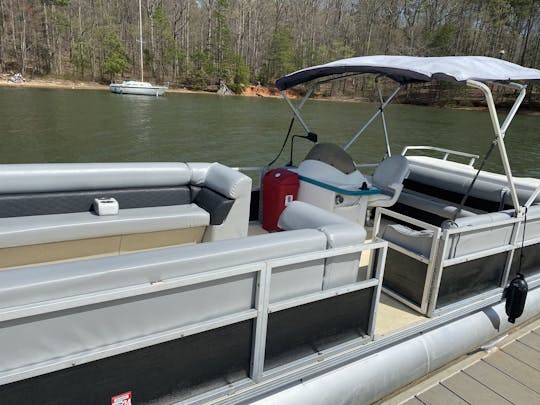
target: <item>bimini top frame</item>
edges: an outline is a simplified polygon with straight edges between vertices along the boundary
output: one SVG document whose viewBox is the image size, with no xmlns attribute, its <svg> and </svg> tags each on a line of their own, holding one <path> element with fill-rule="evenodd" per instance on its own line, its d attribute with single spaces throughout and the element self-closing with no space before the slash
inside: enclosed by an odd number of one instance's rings
<svg viewBox="0 0 540 405">
<path fill-rule="evenodd" d="M 301 109 L 316 87 L 322 83 L 368 73 L 387 77 L 400 84 L 385 101 L 376 80 L 380 103 L 380 107 L 366 123 L 343 148 L 347 149 L 376 118 L 381 115 L 386 142 L 387 154 L 391 155 L 384 114 L 384 109 L 398 93 L 403 85 L 438 80 L 461 83 L 479 89 L 485 96 L 502 161 L 514 205 L 518 216 L 524 215 L 518 200 L 504 141 L 505 133 L 525 97 L 526 87 L 513 81 L 540 80 L 540 70 L 525 67 L 502 60 L 488 57 L 475 56 L 423 57 L 380 55 L 344 59 L 300 70 L 278 79 L 275 84 L 292 110 L 295 117 L 307 132 L 311 131 L 299 113 Z M 504 122 L 500 125 L 491 91 L 486 84 L 488 81 L 519 90 L 519 94 Z M 312 81 L 311 86 L 297 108 L 287 96 L 285 91 L 294 86 Z"/>
</svg>

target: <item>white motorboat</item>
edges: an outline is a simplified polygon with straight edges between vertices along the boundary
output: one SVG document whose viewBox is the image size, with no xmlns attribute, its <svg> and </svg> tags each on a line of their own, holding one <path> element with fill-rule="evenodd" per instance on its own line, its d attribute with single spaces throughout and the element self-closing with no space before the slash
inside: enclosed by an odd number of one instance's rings
<svg viewBox="0 0 540 405">
<path fill-rule="evenodd" d="M 382 56 L 347 59 L 295 72 L 276 82 L 310 140 L 316 141 L 300 111 L 318 84 L 353 74 L 378 74 L 398 82 L 395 90 L 345 146 L 318 143 L 297 167 L 231 169 L 218 163 L 17 164 L 0 166 L 0 329 L 0 397 L 3 403 L 100 403 L 132 400 L 137 403 L 222 403 L 296 404 L 371 403 L 505 334 L 516 325 L 538 318 L 540 311 L 540 180 L 512 176 L 504 141 L 507 130 L 525 95 L 526 86 L 513 81 L 540 79 L 540 71 L 489 58 L 475 57 L 425 58 Z M 385 157 L 370 175 L 357 171 L 365 166 L 356 163 L 346 150 L 378 116 L 384 121 L 386 106 L 404 84 L 443 79 L 477 88 L 485 95 L 495 135 L 490 151 L 499 148 L 505 174 L 489 173 L 474 165 L 479 156 L 429 146 L 407 147 L 399 154 L 392 154 L 390 137 L 385 129 Z M 487 82 L 516 90 L 517 100 L 501 126 Z M 285 89 L 311 81 L 306 97 L 296 105 L 286 97 Z M 253 189 L 249 171 L 261 172 L 262 189 Z M 368 211 L 374 211 L 372 229 L 365 229 L 364 220 Z M 282 232 L 263 232 L 259 219 L 267 230 L 276 227 Z M 443 157 L 414 156 L 426 151 Z"/>
<path fill-rule="evenodd" d="M 140 81 L 130 80 L 119 83 L 110 83 L 110 89 L 111 93 L 134 95 L 160 96 L 164 94 L 167 89 L 165 86 L 156 86 L 144 81 L 143 54 L 142 25 L 142 16 L 141 1 L 139 0 L 139 32 L 140 54 L 140 65 L 141 77 Z"/>
</svg>

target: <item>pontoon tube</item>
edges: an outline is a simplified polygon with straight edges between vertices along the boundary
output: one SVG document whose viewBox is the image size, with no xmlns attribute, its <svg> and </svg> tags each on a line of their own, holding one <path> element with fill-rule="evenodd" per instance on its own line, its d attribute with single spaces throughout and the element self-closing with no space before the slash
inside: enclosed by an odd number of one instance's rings
<svg viewBox="0 0 540 405">
<path fill-rule="evenodd" d="M 504 301 L 433 330 L 360 360 L 301 383 L 256 402 L 257 405 L 270 404 L 363 404 L 371 403 L 378 400 L 400 388 L 445 365 L 462 355 L 471 352 L 514 326 L 507 322 Z M 540 314 L 540 287 L 529 292 L 524 313 L 519 321 L 524 321 Z"/>
</svg>

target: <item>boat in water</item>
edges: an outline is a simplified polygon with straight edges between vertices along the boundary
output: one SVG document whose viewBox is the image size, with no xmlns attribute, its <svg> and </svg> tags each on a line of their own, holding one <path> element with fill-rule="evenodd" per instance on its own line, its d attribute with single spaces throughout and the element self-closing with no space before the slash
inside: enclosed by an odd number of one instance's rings
<svg viewBox="0 0 540 405">
<path fill-rule="evenodd" d="M 160 96 L 164 94 L 167 88 L 164 86 L 155 86 L 148 82 L 138 81 L 128 80 L 130 81 L 124 81 L 121 83 L 110 83 L 110 92 L 120 94 L 139 95 L 156 96 Z"/>
<path fill-rule="evenodd" d="M 540 179 L 513 177 L 505 146 L 505 135 L 526 93 L 526 86 L 516 81 L 539 80 L 540 71 L 485 57 L 440 57 L 373 56 L 347 59 L 301 70 L 279 79 L 276 84 L 310 141 L 318 141 L 300 112 L 316 87 L 327 82 L 367 73 L 396 82 L 396 88 L 385 100 L 380 92 L 380 107 L 346 145 L 318 142 L 298 165 L 231 168 L 216 162 L 13 164 L 0 165 L 0 269 L 0 397 L 3 403 L 98 403 L 128 401 L 135 403 L 296 404 L 371 403 L 502 336 L 515 326 L 540 316 Z M 404 86 L 434 80 L 448 81 L 473 87 L 485 96 L 493 129 L 493 140 L 479 165 L 477 155 L 431 146 L 409 146 L 394 154 L 390 135 L 384 124 L 385 146 L 378 163 L 356 162 L 349 149 L 377 117 L 385 124 L 386 107 Z M 490 86 L 504 86 L 516 92 L 516 101 L 500 125 Z M 486 159 L 498 149 L 504 174 L 482 170 Z M 286 96 L 286 90 L 297 85 L 308 85 L 305 97 L 296 104 Z M 260 176 L 259 186 L 252 187 L 251 171 Z"/>
<path fill-rule="evenodd" d="M 119 83 L 110 83 L 110 90 L 112 93 L 132 95 L 160 96 L 162 96 L 168 88 L 164 86 L 156 86 L 144 81 L 143 57 L 142 16 L 141 1 L 139 0 L 139 33 L 140 55 L 140 65 L 141 77 L 140 81 L 130 80 Z"/>
</svg>

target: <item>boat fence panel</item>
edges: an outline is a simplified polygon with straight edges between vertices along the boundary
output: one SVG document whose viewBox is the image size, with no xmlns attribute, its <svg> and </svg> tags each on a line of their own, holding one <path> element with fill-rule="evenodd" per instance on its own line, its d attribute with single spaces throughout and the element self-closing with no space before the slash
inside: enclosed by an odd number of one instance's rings
<svg viewBox="0 0 540 405">
<path fill-rule="evenodd" d="M 454 310 L 460 305 L 471 305 L 486 299 L 496 302 L 502 298 L 502 292 L 509 278 L 517 273 L 525 218 L 512 218 L 504 212 L 460 218 L 462 224 L 469 223 L 473 225 L 442 229 L 388 209 L 380 209 L 375 218 L 375 228 L 377 235 L 389 241 L 389 249 L 382 289 L 389 295 L 412 308 L 429 316 L 439 315 Z M 540 216 L 536 212 L 536 205 L 533 214 L 525 226 L 525 239 L 521 269 L 527 279 L 535 285 L 540 282 L 540 253 L 538 253 Z M 400 234 L 396 230 L 406 233 L 407 238 L 400 239 Z M 382 220 L 386 221 L 386 225 L 381 228 Z"/>
<path fill-rule="evenodd" d="M 187 275 L 60 298 L 41 299 L 30 305 L 11 305 L 0 309 L 0 325 L 5 333 L 0 336 L 4 356 L 0 373 L 0 397 L 8 403 L 23 395 L 45 405 L 61 397 L 63 401 L 76 403 L 82 397 L 89 403 L 103 403 L 114 393 L 132 389 L 136 401 L 149 401 L 172 393 L 177 398 L 186 398 L 231 384 L 253 383 L 266 379 L 265 372 L 294 361 L 318 362 L 309 355 L 344 342 L 364 342 L 373 338 L 373 327 L 381 286 L 387 244 L 383 240 L 372 243 L 294 254 L 290 256 L 189 274 L 186 261 L 182 272 Z M 317 263 L 336 257 L 349 257 L 363 251 L 371 251 L 374 268 L 365 271 L 370 277 L 324 291 Z M 85 265 L 101 267 L 102 274 L 107 274 L 107 264 L 120 263 L 128 280 L 126 257 L 84 260 Z M 152 274 L 159 274 L 175 265 L 166 254 L 161 263 L 152 262 Z M 320 280 L 318 290 L 309 286 L 309 277 Z M 142 259 L 130 271 L 138 272 L 145 265 Z M 83 387 L 77 382 L 89 379 L 95 382 Z M 165 253 L 136 253 L 140 257 Z M 315 234 L 317 230 L 299 231 Z"/>
</svg>

